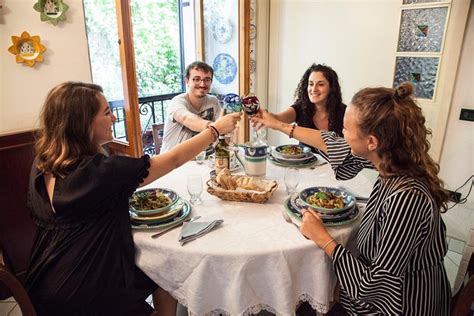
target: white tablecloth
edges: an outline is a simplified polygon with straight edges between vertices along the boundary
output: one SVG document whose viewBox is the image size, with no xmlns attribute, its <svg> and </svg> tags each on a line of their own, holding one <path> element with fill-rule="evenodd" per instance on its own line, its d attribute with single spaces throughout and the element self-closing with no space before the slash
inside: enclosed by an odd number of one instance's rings
<svg viewBox="0 0 474 316">
<path fill-rule="evenodd" d="M 149 238 L 156 230 L 133 232 L 137 251 L 136 261 L 139 267 L 161 287 L 169 292 L 182 304 L 186 306 L 191 315 L 223 314 L 228 315 L 246 315 L 264 310 L 280 315 L 294 315 L 296 306 L 299 301 L 307 301 L 318 311 L 324 313 L 328 311 L 329 304 L 332 300 L 336 281 L 330 258 L 310 240 L 306 240 L 294 226 L 284 221 L 281 214 L 286 196 L 283 179 L 284 168 L 267 163 L 267 178 L 276 179 L 280 185 L 271 199 L 264 204 L 247 203 L 224 201 L 207 193 L 205 183 L 202 196 L 203 204 L 193 207 L 192 215 L 202 215 L 201 221 L 223 218 L 224 222 L 219 228 L 200 238 L 182 246 L 178 243 L 179 227 L 156 239 Z M 349 182 L 336 182 L 331 167 L 327 164 L 313 169 L 300 169 L 300 182 L 298 190 L 315 185 L 337 186 L 343 184 L 357 193 L 366 195 L 370 192 L 371 182 L 367 177 L 360 175 Z M 198 165 L 194 162 L 190 162 L 147 186 L 173 189 L 184 198 L 189 199 L 186 187 L 186 176 L 192 173 L 202 174 L 204 182 L 210 177 L 208 164 Z M 328 229 L 339 243 L 346 245 L 349 240 L 353 241 L 361 217 L 355 223 Z"/>
</svg>

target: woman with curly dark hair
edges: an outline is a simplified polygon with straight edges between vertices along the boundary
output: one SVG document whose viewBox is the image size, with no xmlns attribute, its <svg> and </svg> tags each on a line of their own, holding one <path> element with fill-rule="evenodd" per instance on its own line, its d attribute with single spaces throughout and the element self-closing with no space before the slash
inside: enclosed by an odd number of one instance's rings
<svg viewBox="0 0 474 316">
<path fill-rule="evenodd" d="M 343 306 L 351 314 L 422 315 L 449 315 L 451 294 L 450 286 L 442 260 L 447 252 L 446 228 L 440 214 L 445 211 L 448 196 L 438 175 L 439 167 L 428 154 L 430 146 L 427 138 L 431 133 L 426 127 L 422 111 L 411 96 L 414 87 L 409 83 L 404 83 L 396 89 L 384 88 L 367 88 L 356 93 L 347 109 L 344 119 L 344 140 L 332 132 L 322 132 L 300 127 L 295 128 L 286 123 L 277 121 L 273 116 L 263 111 L 253 120 L 268 127 L 279 130 L 320 149 L 331 164 L 339 180 L 353 177 L 364 167 L 375 167 L 380 174 L 370 195 L 361 223 L 357 238 L 357 244 L 360 256 L 354 256 L 330 235 L 317 213 L 308 209 L 303 215 L 301 232 L 316 243 L 332 259 L 335 272 L 341 286 L 340 299 Z"/>
<path fill-rule="evenodd" d="M 337 73 L 329 66 L 318 64 L 312 64 L 305 72 L 300 80 L 294 95 L 295 101 L 290 107 L 274 116 L 279 120 L 286 123 L 296 123 L 298 126 L 321 130 L 333 131 L 342 137 L 342 123 L 346 105 L 342 103 L 342 96 Z"/>
</svg>

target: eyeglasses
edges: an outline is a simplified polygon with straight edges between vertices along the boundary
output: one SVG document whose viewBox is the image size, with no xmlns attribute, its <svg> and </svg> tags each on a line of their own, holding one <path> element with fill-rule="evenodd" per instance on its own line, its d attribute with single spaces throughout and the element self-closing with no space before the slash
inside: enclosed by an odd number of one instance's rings
<svg viewBox="0 0 474 316">
<path fill-rule="evenodd" d="M 198 83 L 202 82 L 207 85 L 211 84 L 212 83 L 212 79 L 208 77 L 204 78 L 198 77 L 194 77 L 191 79 L 194 84 L 200 84 Z"/>
</svg>

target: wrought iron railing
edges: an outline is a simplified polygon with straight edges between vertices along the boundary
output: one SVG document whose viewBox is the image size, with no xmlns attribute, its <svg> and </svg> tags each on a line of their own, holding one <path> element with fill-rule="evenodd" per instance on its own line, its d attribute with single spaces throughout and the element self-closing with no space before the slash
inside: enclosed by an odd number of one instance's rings
<svg viewBox="0 0 474 316">
<path fill-rule="evenodd" d="M 155 148 L 153 140 L 152 124 L 159 123 L 164 123 L 166 113 L 169 101 L 175 96 L 181 93 L 176 93 L 139 98 L 139 110 L 142 134 L 143 148 L 145 154 L 155 154 Z M 109 104 L 113 112 L 117 119 L 113 126 L 113 130 L 114 138 L 125 140 L 128 140 L 128 137 L 126 127 L 126 119 L 123 100 L 119 100 L 115 101 L 110 101 Z"/>
</svg>

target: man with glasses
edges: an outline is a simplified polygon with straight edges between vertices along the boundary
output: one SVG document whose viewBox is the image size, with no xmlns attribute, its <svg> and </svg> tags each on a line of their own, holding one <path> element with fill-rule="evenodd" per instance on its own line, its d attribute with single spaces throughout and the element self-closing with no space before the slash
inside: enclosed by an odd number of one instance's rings
<svg viewBox="0 0 474 316">
<path fill-rule="evenodd" d="M 187 92 L 176 96 L 170 102 L 164 124 L 164 135 L 162 145 L 161 152 L 166 152 L 176 145 L 192 137 L 206 128 L 210 123 L 214 121 L 219 117 L 221 109 L 217 98 L 212 95 L 208 95 L 213 77 L 213 68 L 204 62 L 197 61 L 190 64 L 186 69 L 185 80 L 187 87 Z"/>
</svg>

